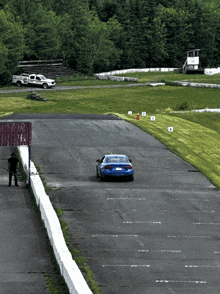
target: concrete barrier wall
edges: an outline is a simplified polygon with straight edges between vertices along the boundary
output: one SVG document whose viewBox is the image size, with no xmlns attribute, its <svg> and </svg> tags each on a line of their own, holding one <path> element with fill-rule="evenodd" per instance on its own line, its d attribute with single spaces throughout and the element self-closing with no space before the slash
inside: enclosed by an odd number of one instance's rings
<svg viewBox="0 0 220 294">
<path fill-rule="evenodd" d="M 114 75 L 125 74 L 129 73 L 142 72 L 166 72 L 173 71 L 178 68 L 135 68 L 131 69 L 117 70 L 113 71 L 100 73 L 93 75 L 99 79 L 113 79 L 115 78 Z M 209 75 L 219 74 L 220 72 L 220 67 L 216 68 L 207 68 L 204 70 L 204 74 Z M 119 78 L 118 81 L 123 81 L 126 79 L 122 77 Z M 131 78 L 127 77 L 128 81 L 134 78 Z M 131 80 L 131 81 L 135 81 L 133 80 Z"/>
<path fill-rule="evenodd" d="M 175 71 L 173 70 L 177 68 L 135 68 L 131 69 L 117 70 L 108 72 L 98 73 L 95 75 L 104 76 L 108 76 L 122 74 L 132 73 L 139 72 L 164 72 Z"/>
<path fill-rule="evenodd" d="M 27 174 L 28 172 L 29 159 L 28 152 L 28 147 L 26 146 L 19 146 L 18 148 L 20 155 L 20 156 L 24 170 Z"/>
<path fill-rule="evenodd" d="M 185 82 L 179 81 L 175 81 L 173 82 L 182 86 L 198 87 L 202 88 L 201 87 L 205 88 L 203 87 L 210 88 L 220 88 L 220 85 L 216 84 L 201 83 Z"/>
<path fill-rule="evenodd" d="M 95 77 L 99 79 L 107 79 L 119 81 L 126 81 L 137 82 L 138 80 L 138 78 L 126 77 L 118 77 L 113 75 L 115 75 L 131 73 L 142 72 L 162 72 L 175 71 L 173 70 L 177 68 L 141 68 L 141 69 L 134 68 L 132 69 L 117 70 L 113 71 L 100 73 L 94 74 Z"/>
<path fill-rule="evenodd" d="M 55 211 L 52 205 L 49 197 L 46 193 L 42 182 L 38 174 L 35 166 L 33 162 L 31 162 L 30 171 L 30 179 L 31 185 L 36 202 L 39 207 L 41 213 L 41 217 L 44 222 L 54 253 L 62 275 L 64 278 L 71 294 L 92 294 L 92 292 L 88 286 L 82 274 L 74 260 L 73 261 L 72 256 L 66 244 L 62 231 L 59 220 Z M 21 160 L 25 171 L 28 176 L 28 163 L 29 159 L 28 152 L 28 146 L 19 146 L 18 148 L 20 155 Z"/>
<path fill-rule="evenodd" d="M 206 68 L 204 71 L 204 72 L 206 75 L 210 75 L 219 74 L 220 72 L 220 67 L 216 68 Z"/>
<path fill-rule="evenodd" d="M 138 78 L 126 77 L 121 77 L 109 75 L 102 75 L 96 74 L 94 75 L 97 79 L 104 80 L 102 79 L 109 80 L 107 79 L 111 80 L 120 81 L 124 81 L 137 82 L 138 80 Z"/>
</svg>

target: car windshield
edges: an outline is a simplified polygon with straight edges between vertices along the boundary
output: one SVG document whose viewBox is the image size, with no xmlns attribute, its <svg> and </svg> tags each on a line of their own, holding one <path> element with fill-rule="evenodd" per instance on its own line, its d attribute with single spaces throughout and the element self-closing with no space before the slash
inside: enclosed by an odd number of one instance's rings
<svg viewBox="0 0 220 294">
<path fill-rule="evenodd" d="M 106 160 L 107 163 L 128 163 L 128 161 L 129 163 L 128 158 L 124 157 L 108 157 Z"/>
<path fill-rule="evenodd" d="M 46 78 L 42 75 L 39 77 L 43 80 L 46 80 Z"/>
</svg>

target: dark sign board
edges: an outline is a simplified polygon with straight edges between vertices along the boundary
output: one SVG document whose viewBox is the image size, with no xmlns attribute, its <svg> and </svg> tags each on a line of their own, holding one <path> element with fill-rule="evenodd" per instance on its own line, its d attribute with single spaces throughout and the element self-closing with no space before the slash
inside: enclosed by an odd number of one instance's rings
<svg viewBox="0 0 220 294">
<path fill-rule="evenodd" d="M 0 146 L 14 146 L 25 145 L 29 145 L 31 144 L 32 134 L 32 123 L 28 122 L 9 122 L 3 123 L 5 122 L 0 122 Z"/>
</svg>

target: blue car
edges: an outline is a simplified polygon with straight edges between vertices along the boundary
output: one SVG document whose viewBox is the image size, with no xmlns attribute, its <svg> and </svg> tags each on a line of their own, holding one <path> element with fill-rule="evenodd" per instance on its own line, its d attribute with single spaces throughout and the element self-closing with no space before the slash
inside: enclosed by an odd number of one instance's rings
<svg viewBox="0 0 220 294">
<path fill-rule="evenodd" d="M 132 182 L 134 179 L 134 173 L 133 168 L 131 162 L 132 162 L 127 156 L 123 155 L 116 155 L 112 154 L 110 155 L 105 155 L 101 160 L 97 160 L 95 161 L 99 164 L 96 165 L 96 170 L 97 176 L 101 178 L 102 181 L 109 177 L 122 177 L 130 179 Z"/>
</svg>

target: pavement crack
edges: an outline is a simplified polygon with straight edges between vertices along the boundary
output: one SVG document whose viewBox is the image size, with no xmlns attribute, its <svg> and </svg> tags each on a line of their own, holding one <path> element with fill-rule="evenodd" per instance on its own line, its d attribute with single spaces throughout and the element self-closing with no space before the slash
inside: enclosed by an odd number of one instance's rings
<svg viewBox="0 0 220 294">
<path fill-rule="evenodd" d="M 119 216 L 122 220 L 124 220 L 126 216 L 126 213 L 122 213 L 119 209 L 115 209 L 115 211 Z"/>
</svg>

